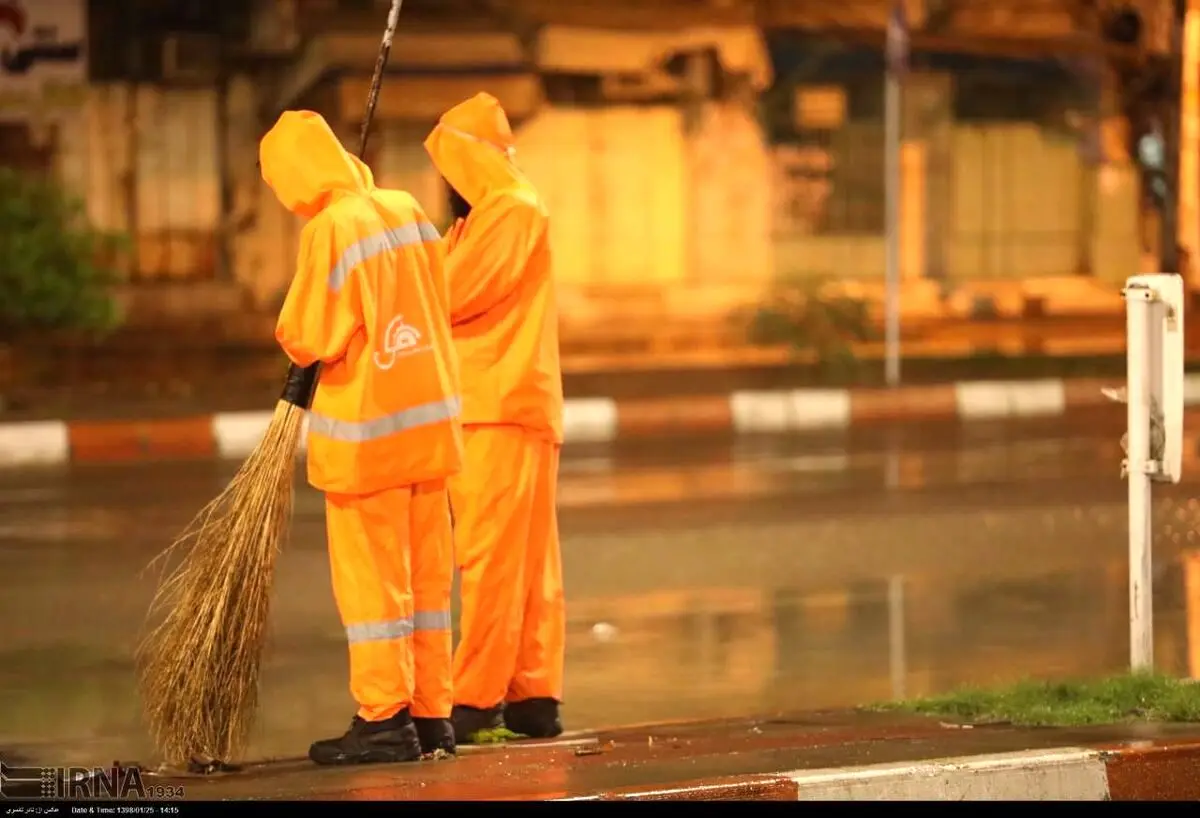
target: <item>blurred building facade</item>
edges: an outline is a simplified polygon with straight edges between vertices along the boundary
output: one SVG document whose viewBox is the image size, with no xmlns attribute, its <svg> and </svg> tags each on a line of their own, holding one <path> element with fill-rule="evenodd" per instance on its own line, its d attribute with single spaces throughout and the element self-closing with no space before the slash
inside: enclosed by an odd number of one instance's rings
<svg viewBox="0 0 1200 818">
<path fill-rule="evenodd" d="M 620 325 L 672 315 L 717 327 L 729 311 L 756 302 L 779 280 L 839 278 L 869 294 L 879 290 L 884 275 L 883 80 L 882 33 L 890 5 L 884 0 L 837 3 L 514 0 L 410 0 L 405 6 L 367 157 L 381 184 L 410 189 L 440 222 L 447 217 L 443 192 L 420 144 L 441 111 L 481 89 L 500 97 L 518 132 L 518 161 L 549 200 L 567 315 L 584 331 L 619 333 Z M 271 307 L 290 278 L 298 226 L 260 183 L 255 165 L 257 140 L 282 108 L 307 107 L 321 112 L 354 145 L 387 1 L 301 0 L 157 4 L 130 0 L 0 0 L 0 20 L 23 17 L 7 36 L 18 50 L 79 41 L 82 55 L 37 61 L 21 75 L 5 74 L 0 113 L 5 161 L 52 169 L 84 197 L 95 222 L 133 235 L 132 287 L 174 291 L 177 309 Z M 1076 47 L 1096 23 L 1072 0 L 1005 0 L 987 4 L 909 0 L 908 19 L 915 38 L 903 109 L 901 258 L 907 309 L 939 301 L 953 283 L 1072 278 L 1113 285 L 1138 269 L 1146 242 L 1139 233 L 1139 182 L 1109 71 L 1097 54 Z M 1168 4 L 1143 0 L 1150 43 Z"/>
</svg>

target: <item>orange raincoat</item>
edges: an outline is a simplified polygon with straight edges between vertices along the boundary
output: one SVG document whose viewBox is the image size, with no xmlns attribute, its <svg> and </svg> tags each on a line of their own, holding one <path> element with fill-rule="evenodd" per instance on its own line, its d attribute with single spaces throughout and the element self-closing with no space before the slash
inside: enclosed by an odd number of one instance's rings
<svg viewBox="0 0 1200 818">
<path fill-rule="evenodd" d="M 556 483 L 562 435 L 563 404 L 556 305 L 546 209 L 535 189 L 513 163 L 514 140 L 506 115 L 495 98 L 481 93 L 448 111 L 427 139 L 426 148 L 441 175 L 471 206 L 470 216 L 451 230 L 446 263 L 452 330 L 462 378 L 465 457 L 463 472 L 449 484 L 454 511 L 456 560 L 461 571 L 462 606 L 459 645 L 454 658 L 456 704 L 482 709 L 525 700 L 562 698 L 565 619 L 556 507 Z"/>
<path fill-rule="evenodd" d="M 327 526 L 334 593 L 350 645 L 351 688 L 363 719 L 377 722 L 409 708 L 414 717 L 447 718 L 452 704 L 450 605 L 453 559 L 445 480 L 461 468 L 460 397 L 447 317 L 447 298 L 438 233 L 408 193 L 376 189 L 370 169 L 346 152 L 319 114 L 286 111 L 260 143 L 262 176 L 286 208 L 309 220 L 302 231 L 296 272 L 277 322 L 276 338 L 290 359 L 301 368 L 321 361 L 323 368 L 308 420 L 308 473 L 311 484 L 326 493 Z"/>
</svg>

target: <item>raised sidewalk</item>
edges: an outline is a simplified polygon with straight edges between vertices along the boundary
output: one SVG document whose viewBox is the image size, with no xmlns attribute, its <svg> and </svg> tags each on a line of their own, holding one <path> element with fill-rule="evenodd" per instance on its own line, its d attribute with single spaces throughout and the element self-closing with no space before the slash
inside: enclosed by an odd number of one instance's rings
<svg viewBox="0 0 1200 818">
<path fill-rule="evenodd" d="M 831 712 L 782 718 L 634 727 L 572 736 L 563 741 L 515 746 L 473 748 L 454 761 L 321 770 L 302 760 L 269 763 L 227 776 L 170 779 L 184 786 L 187 800 L 233 799 L 370 801 L 407 800 L 736 800 L 759 801 L 842 800 L 1200 800 L 1200 725 L 1132 725 L 1074 729 L 1024 729 L 1003 725 L 970 727 L 931 719 L 871 713 Z"/>
</svg>

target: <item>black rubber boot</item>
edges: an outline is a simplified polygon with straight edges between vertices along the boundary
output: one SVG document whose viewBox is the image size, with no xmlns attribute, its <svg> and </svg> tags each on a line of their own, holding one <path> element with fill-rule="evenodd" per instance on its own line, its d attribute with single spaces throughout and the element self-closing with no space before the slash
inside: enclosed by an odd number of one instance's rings
<svg viewBox="0 0 1200 818">
<path fill-rule="evenodd" d="M 456 744 L 453 725 L 450 719 L 413 717 L 413 721 L 418 734 L 422 753 L 428 756 L 440 751 L 450 755 L 456 755 Z"/>
<path fill-rule="evenodd" d="M 348 731 L 341 737 L 314 742 L 310 747 L 309 756 L 312 761 L 321 765 L 338 765 L 403 762 L 420 760 L 422 755 L 418 733 L 409 712 L 406 708 L 391 718 L 375 722 L 369 722 L 355 716 Z"/>
<path fill-rule="evenodd" d="M 550 698 L 535 698 L 516 702 L 507 703 L 504 709 L 504 724 L 510 731 L 532 738 L 545 739 L 554 738 L 562 734 L 563 730 L 559 713 L 559 702 Z"/>
<path fill-rule="evenodd" d="M 454 705 L 451 717 L 454 736 L 457 744 L 469 744 L 474 743 L 471 739 L 474 734 L 480 731 L 500 728 L 503 724 L 502 706 L 498 705 L 492 708 L 481 709 L 464 705 Z"/>
</svg>

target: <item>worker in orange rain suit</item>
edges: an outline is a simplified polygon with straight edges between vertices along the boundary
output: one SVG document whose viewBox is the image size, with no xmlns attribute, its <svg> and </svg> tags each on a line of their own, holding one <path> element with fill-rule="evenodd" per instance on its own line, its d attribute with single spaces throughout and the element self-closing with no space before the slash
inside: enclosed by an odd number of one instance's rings
<svg viewBox="0 0 1200 818">
<path fill-rule="evenodd" d="M 506 115 L 495 98 L 481 93 L 446 112 L 428 138 L 425 147 L 449 188 L 458 219 L 447 238 L 446 275 L 450 293 L 450 320 L 462 378 L 465 455 L 463 471 L 449 482 L 455 523 L 456 562 L 461 572 L 460 641 L 454 657 L 455 706 L 452 718 L 457 740 L 466 743 L 477 731 L 500 726 L 531 737 L 554 737 L 562 732 L 559 711 L 563 691 L 564 607 L 556 509 L 556 482 L 562 438 L 563 403 L 555 296 L 546 212 L 539 195 L 513 162 L 514 141 Z"/>
<path fill-rule="evenodd" d="M 309 758 L 320 764 L 407 761 L 438 749 L 453 752 L 450 596 L 453 577 L 453 545 L 445 480 L 462 467 L 462 444 L 457 368 L 453 354 L 439 234 L 410 194 L 376 188 L 369 168 L 346 152 L 319 114 L 286 111 L 260 143 L 261 174 L 285 207 L 308 220 L 301 235 L 297 269 L 277 322 L 276 338 L 293 363 L 304 368 L 318 361 L 324 366 L 308 418 L 308 478 L 324 494 L 334 596 L 349 640 L 350 688 L 359 708 L 346 735 L 312 744 Z"/>
</svg>

